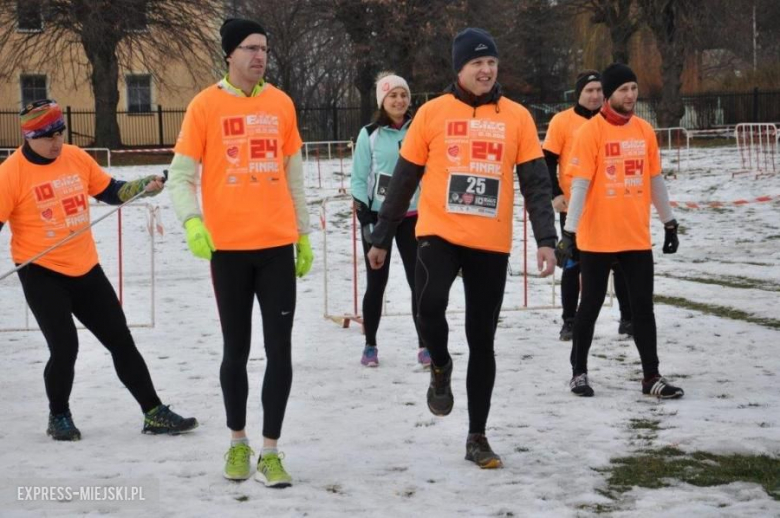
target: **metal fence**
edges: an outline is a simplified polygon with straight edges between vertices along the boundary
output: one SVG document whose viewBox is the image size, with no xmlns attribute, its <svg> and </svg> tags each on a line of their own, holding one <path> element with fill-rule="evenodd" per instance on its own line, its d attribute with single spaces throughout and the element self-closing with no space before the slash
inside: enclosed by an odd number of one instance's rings
<svg viewBox="0 0 780 518">
<path fill-rule="evenodd" d="M 685 112 L 678 126 L 691 130 L 711 129 L 720 126 L 731 126 L 741 123 L 780 122 L 780 91 L 761 92 L 757 89 L 748 93 L 711 93 L 682 96 Z M 572 103 L 543 103 L 530 99 L 520 100 L 532 113 L 538 127 L 545 128 L 554 114 L 570 106 Z M 640 98 L 636 107 L 636 113 L 655 127 L 658 126 L 656 114 L 657 107 L 660 102 L 660 98 Z"/>
<path fill-rule="evenodd" d="M 687 129 L 703 129 L 748 122 L 780 122 L 780 91 L 763 92 L 756 90 L 746 93 L 712 93 L 683 96 L 685 114 L 678 125 Z M 158 105 L 155 110 L 144 113 L 121 111 L 117 113 L 123 147 L 168 147 L 174 144 L 184 116 L 185 109 L 165 109 Z M 361 127 L 369 122 L 361 118 L 361 109 L 356 106 L 333 106 L 323 107 L 298 107 L 298 124 L 303 141 L 348 140 L 356 138 Z M 68 142 L 84 147 L 93 146 L 95 139 L 95 116 L 93 110 L 78 110 L 66 107 L 65 112 Z M 569 107 L 572 103 L 546 103 L 530 98 L 519 97 L 519 101 L 530 110 L 540 130 L 544 130 L 554 114 Z M 22 143 L 17 110 L 0 111 L 0 147 L 15 147 Z M 656 109 L 660 99 L 639 99 L 636 110 L 638 115 L 657 127 Z"/>
</svg>

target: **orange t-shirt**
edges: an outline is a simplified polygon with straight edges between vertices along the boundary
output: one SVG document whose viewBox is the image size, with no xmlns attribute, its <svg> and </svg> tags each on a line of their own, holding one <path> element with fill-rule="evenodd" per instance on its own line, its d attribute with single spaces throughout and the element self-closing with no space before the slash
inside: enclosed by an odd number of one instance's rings
<svg viewBox="0 0 780 518">
<path fill-rule="evenodd" d="M 9 222 L 12 234 L 11 243 L 12 257 L 15 263 L 21 264 L 75 232 L 90 224 L 89 196 L 95 196 L 107 188 L 111 179 L 89 155 L 78 147 L 65 144 L 59 157 L 49 165 L 37 165 L 30 162 L 24 157 L 20 147 L 0 167 L 0 221 Z M 86 231 L 35 261 L 38 265 L 69 276 L 83 276 L 99 262 L 91 229 Z"/>
<path fill-rule="evenodd" d="M 201 190 L 203 203 L 204 221 L 218 250 L 248 250 L 268 248 L 295 243 L 298 239 L 296 216 L 284 169 L 284 157 L 294 155 L 302 145 L 293 103 L 289 96 L 267 83 L 265 89 L 256 97 L 236 97 L 215 85 L 197 94 L 188 107 L 174 151 L 202 162 Z"/>
<path fill-rule="evenodd" d="M 567 201 L 570 197 L 571 177 L 565 174 L 568 167 L 573 141 L 573 136 L 576 130 L 580 128 L 588 119 L 576 113 L 572 107 L 555 115 L 550 122 L 544 143 L 542 148 L 558 155 L 559 155 L 558 166 L 558 176 L 559 184 Z"/>
<path fill-rule="evenodd" d="M 590 183 L 577 233 L 577 245 L 580 250 L 595 252 L 613 252 L 651 249 L 650 228 L 651 178 L 661 173 L 659 151 L 654 130 L 646 121 L 634 115 L 626 125 L 618 126 L 609 123 L 600 114 L 585 123 L 575 134 L 575 140 L 567 173 L 573 177 L 588 179 Z"/>
<path fill-rule="evenodd" d="M 402 145 L 401 154 L 407 161 L 427 167 L 422 178 L 416 230 L 417 236 L 436 235 L 452 243 L 470 248 L 507 253 L 511 252 L 513 214 L 515 165 L 543 157 L 534 121 L 526 108 L 504 97 L 499 98 L 498 105 L 490 104 L 475 108 L 458 100 L 451 94 L 446 94 L 424 104 L 415 115 Z"/>
</svg>

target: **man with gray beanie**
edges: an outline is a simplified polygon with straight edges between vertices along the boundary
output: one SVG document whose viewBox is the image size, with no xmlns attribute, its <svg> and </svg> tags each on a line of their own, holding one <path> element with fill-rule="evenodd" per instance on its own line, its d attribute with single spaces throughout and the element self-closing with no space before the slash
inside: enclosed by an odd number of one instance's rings
<svg viewBox="0 0 780 518">
<path fill-rule="evenodd" d="M 168 183 L 175 212 L 185 228 L 187 244 L 193 255 L 209 261 L 223 338 L 223 357 L 219 372 L 231 441 L 222 475 L 231 480 L 244 480 L 251 476 L 251 450 L 245 430 L 248 392 L 247 363 L 249 358 L 254 298 L 259 301 L 267 362 L 261 397 L 263 408 L 263 447 L 257 464 L 256 479 L 270 487 L 290 487 L 292 479 L 283 467 L 277 447 L 292 382 L 291 337 L 296 301 L 296 277 L 303 277 L 311 268 L 313 257 L 309 241 L 309 216 L 304 192 L 300 137 L 294 104 L 286 94 L 264 81 L 268 50 L 267 34 L 261 25 L 251 20 L 227 19 L 220 30 L 228 73 L 216 84 L 199 93 L 188 106 L 176 146 Z M 199 162 L 202 166 L 201 187 L 203 210 L 199 206 L 196 188 Z"/>
<path fill-rule="evenodd" d="M 678 249 L 677 223 L 673 215 L 661 169 L 659 149 L 653 127 L 634 113 L 638 92 L 637 77 L 627 65 L 616 63 L 607 67 L 601 74 L 605 101 L 599 115 L 588 120 L 577 132 L 566 174 L 571 176 L 571 197 L 563 235 L 556 251 L 559 266 L 563 267 L 578 252 L 581 275 L 581 302 L 574 321 L 571 363 L 573 373 L 569 388 L 575 395 L 589 397 L 595 394 L 588 381 L 587 357 L 593 338 L 595 324 L 605 297 L 610 269 L 616 261 L 623 273 L 628 288 L 633 324 L 633 337 L 640 356 L 644 378 L 641 383 L 642 394 L 669 399 L 683 397 L 683 390 L 670 384 L 659 372 L 656 323 L 653 308 L 654 268 L 650 229 L 650 203 L 654 205 L 665 230 L 663 253 L 672 255 Z"/>
<path fill-rule="evenodd" d="M 490 34 L 481 29 L 467 28 L 454 38 L 451 57 L 457 78 L 443 95 L 424 104 L 413 118 L 370 241 L 374 244 L 367 257 L 373 269 L 382 267 L 396 229 L 403 219 L 416 188 L 421 183 L 417 225 L 418 255 L 415 277 L 419 332 L 432 357 L 430 384 L 427 393 L 428 406 L 433 415 L 447 416 L 455 405 L 450 382 L 454 364 L 448 350 L 449 327 L 445 316 L 450 288 L 460 269 L 462 273 L 466 300 L 466 335 L 470 353 L 467 372 L 469 431 L 466 442 L 466 459 L 483 468 L 501 468 L 502 460 L 491 448 L 485 435 L 496 371 L 494 339 L 505 287 L 508 258 L 511 250 L 514 194 L 513 174 L 517 173 L 538 246 L 537 263 L 542 277 L 553 273 L 556 237 L 550 181 L 533 119 L 527 109 L 503 96 L 498 82 L 498 48 Z"/>
</svg>

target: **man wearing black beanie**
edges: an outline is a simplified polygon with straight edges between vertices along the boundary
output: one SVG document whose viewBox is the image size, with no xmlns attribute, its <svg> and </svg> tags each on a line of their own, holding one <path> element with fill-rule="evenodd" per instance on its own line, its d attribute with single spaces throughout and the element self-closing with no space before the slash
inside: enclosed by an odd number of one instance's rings
<svg viewBox="0 0 780 518">
<path fill-rule="evenodd" d="M 552 274 L 554 267 L 555 232 L 550 183 L 534 121 L 526 108 L 502 96 L 498 82 L 498 48 L 490 34 L 481 29 L 467 28 L 454 38 L 452 49 L 453 68 L 458 77 L 445 94 L 422 105 L 409 128 L 372 236 L 368 260 L 375 270 L 383 265 L 395 233 L 421 180 L 422 184 L 417 223 L 418 253 L 415 287 L 418 299 L 418 322 L 420 334 L 433 359 L 426 404 L 434 415 L 447 416 L 453 409 L 454 401 L 450 381 L 454 366 L 448 350 L 448 327 L 446 311 L 451 284 L 461 270 L 466 296 L 466 334 L 469 350 L 467 381 L 469 428 L 466 443 L 466 458 L 482 468 L 500 468 L 503 462 L 488 443 L 485 433 L 496 373 L 494 339 L 503 298 L 509 253 L 512 247 L 512 232 L 515 171 L 527 206 L 537 244 L 537 264 L 542 277 Z"/>
<path fill-rule="evenodd" d="M 563 232 L 566 220 L 571 179 L 567 172 L 575 132 L 588 120 L 598 114 L 604 99 L 602 91 L 601 75 L 596 70 L 584 70 L 578 74 L 575 84 L 575 106 L 556 114 L 550 122 L 543 147 L 553 189 L 553 207 L 560 215 L 560 227 Z M 561 282 L 562 325 L 559 336 L 561 341 L 571 341 L 574 321 L 580 293 L 580 270 L 578 261 L 573 260 L 563 267 Z M 615 290 L 620 308 L 620 323 L 618 329 L 619 334 L 631 335 L 631 315 L 627 292 L 622 274 L 619 268 L 614 267 Z"/>
<path fill-rule="evenodd" d="M 223 338 L 223 356 L 219 374 L 231 440 L 222 475 L 234 481 L 250 478 L 252 450 L 245 431 L 248 393 L 247 362 L 249 358 L 254 298 L 259 301 L 267 362 L 261 397 L 263 408 L 263 446 L 257 464 L 256 479 L 267 486 L 288 487 L 293 481 L 280 462 L 282 457 L 277 448 L 292 383 L 291 337 L 296 301 L 296 277 L 303 277 L 312 266 L 313 256 L 309 242 L 309 215 L 303 186 L 302 147 L 294 104 L 287 95 L 264 80 L 268 53 L 267 34 L 261 25 L 249 19 L 226 19 L 220 30 L 221 44 L 229 71 L 217 84 L 199 93 L 188 106 L 176 146 L 168 184 L 175 212 L 185 228 L 188 248 L 195 256 L 209 261 Z M 203 211 L 196 193 L 199 165 L 203 164 L 200 179 Z"/>
<path fill-rule="evenodd" d="M 654 205 L 665 230 L 663 253 L 674 254 L 678 248 L 677 223 L 674 217 L 661 171 L 660 156 L 655 133 L 651 125 L 634 114 L 638 91 L 637 77 L 627 65 L 613 63 L 602 72 L 602 83 L 606 99 L 600 113 L 583 124 L 576 134 L 567 172 L 572 178 L 570 203 L 562 238 L 556 250 L 559 266 L 563 267 L 579 251 L 582 290 L 581 301 L 575 317 L 571 358 L 572 374 L 570 389 L 577 396 L 594 396 L 588 377 L 587 360 L 596 322 L 606 294 L 610 268 L 616 261 L 625 276 L 631 305 L 634 341 L 639 353 L 644 377 L 641 383 L 642 394 L 666 399 L 681 398 L 684 393 L 681 388 L 671 385 L 659 372 L 656 322 L 653 309 L 654 269 L 650 228 L 650 203 Z"/>
</svg>

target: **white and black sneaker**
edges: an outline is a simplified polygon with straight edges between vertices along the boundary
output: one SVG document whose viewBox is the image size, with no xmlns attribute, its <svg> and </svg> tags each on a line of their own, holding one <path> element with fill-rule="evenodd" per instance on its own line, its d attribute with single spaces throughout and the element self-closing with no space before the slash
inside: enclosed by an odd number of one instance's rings
<svg viewBox="0 0 780 518">
<path fill-rule="evenodd" d="M 591 397 L 595 394 L 588 382 L 588 377 L 586 373 L 582 373 L 573 377 L 570 382 L 569 387 L 570 385 L 571 392 L 578 396 L 585 397 Z"/>
<path fill-rule="evenodd" d="M 684 392 L 681 388 L 673 386 L 667 382 L 665 378 L 659 375 L 657 375 L 646 381 L 642 380 L 642 390 L 643 394 L 657 397 L 660 399 L 674 399 L 683 397 Z"/>
</svg>

